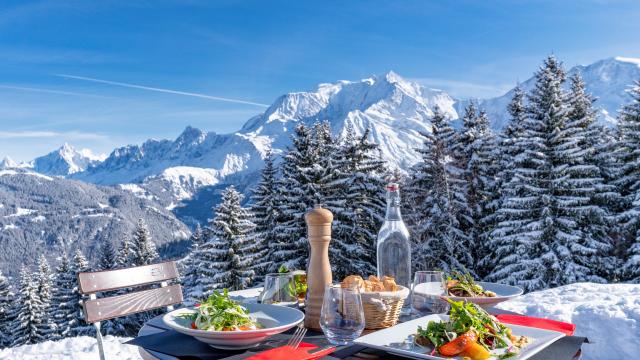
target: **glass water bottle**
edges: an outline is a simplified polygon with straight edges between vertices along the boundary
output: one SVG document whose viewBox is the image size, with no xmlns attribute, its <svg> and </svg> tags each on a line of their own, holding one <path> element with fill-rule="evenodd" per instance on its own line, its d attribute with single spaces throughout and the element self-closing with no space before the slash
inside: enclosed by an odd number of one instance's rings
<svg viewBox="0 0 640 360">
<path fill-rule="evenodd" d="M 389 276 L 395 278 L 396 283 L 410 289 L 411 285 L 411 248 L 409 240 L 409 233 L 401 217 L 399 186 L 395 183 L 391 183 L 387 185 L 387 206 L 385 220 L 379 232 L 377 239 L 377 269 L 378 277 Z"/>
</svg>

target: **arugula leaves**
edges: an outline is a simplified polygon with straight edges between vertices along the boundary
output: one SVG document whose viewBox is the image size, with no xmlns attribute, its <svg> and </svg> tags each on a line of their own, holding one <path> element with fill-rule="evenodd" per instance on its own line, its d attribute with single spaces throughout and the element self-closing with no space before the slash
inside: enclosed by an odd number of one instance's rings
<svg viewBox="0 0 640 360">
<path fill-rule="evenodd" d="M 192 327 L 202 330 L 219 331 L 234 330 L 238 330 L 243 327 L 253 327 L 257 326 L 256 322 L 249 316 L 249 312 L 243 307 L 229 297 L 227 288 L 221 293 L 215 291 L 205 300 L 196 306 L 196 312 L 191 314 L 186 314 L 182 316 L 193 321 Z"/>
</svg>

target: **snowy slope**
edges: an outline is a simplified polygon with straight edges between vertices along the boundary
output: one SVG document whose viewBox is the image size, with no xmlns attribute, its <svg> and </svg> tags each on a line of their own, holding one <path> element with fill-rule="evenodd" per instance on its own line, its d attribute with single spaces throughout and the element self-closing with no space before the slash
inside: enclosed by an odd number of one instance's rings
<svg viewBox="0 0 640 360">
<path fill-rule="evenodd" d="M 615 124 L 617 113 L 620 107 L 630 101 L 627 92 L 630 86 L 636 81 L 640 80 L 640 59 L 617 57 L 597 61 L 592 64 L 575 66 L 567 71 L 567 79 L 577 72 L 581 74 L 585 82 L 587 91 L 598 99 L 594 106 L 598 109 L 599 120 L 606 124 Z M 501 129 L 509 118 L 505 108 L 513 96 L 513 89 L 502 96 L 490 99 L 480 100 L 478 102 L 482 108 L 486 109 L 493 129 Z M 535 81 L 533 77 L 521 83 L 521 87 L 527 91 L 533 88 Z M 461 101 L 455 104 L 459 112 L 469 101 Z"/>
<path fill-rule="evenodd" d="M 81 336 L 55 341 L 48 341 L 33 345 L 27 345 L 14 348 L 9 348 L 0 350 L 0 359 L 46 360 L 94 360 L 99 359 L 97 344 L 95 337 Z M 103 338 L 104 349 L 107 359 L 130 360 L 136 360 L 141 359 L 137 346 L 122 344 L 130 338 L 120 338 L 112 336 L 106 336 Z"/>
<path fill-rule="evenodd" d="M 95 155 L 88 149 L 77 150 L 66 142 L 62 147 L 46 155 L 34 159 L 32 165 L 34 170 L 43 174 L 58 176 L 65 176 L 86 170 L 90 166 L 96 164 L 105 159 L 104 156 L 99 156 Z"/>
<path fill-rule="evenodd" d="M 576 335 L 587 337 L 592 343 L 583 345 L 584 360 L 598 360 L 636 359 L 640 353 L 640 284 L 606 284 L 578 283 L 552 289 L 530 293 L 499 305 L 501 308 L 536 317 L 544 317 L 577 324 Z"/>
</svg>

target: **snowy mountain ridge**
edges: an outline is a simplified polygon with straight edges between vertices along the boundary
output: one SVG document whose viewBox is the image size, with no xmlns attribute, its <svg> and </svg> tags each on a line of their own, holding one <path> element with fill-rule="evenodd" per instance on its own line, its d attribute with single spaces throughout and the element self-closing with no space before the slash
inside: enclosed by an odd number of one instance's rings
<svg viewBox="0 0 640 360">
<path fill-rule="evenodd" d="M 587 91 L 597 99 L 594 105 L 598 112 L 599 121 L 610 126 L 615 125 L 618 109 L 629 101 L 628 91 L 635 81 L 640 80 L 640 58 L 618 57 L 613 57 L 598 61 L 589 65 L 580 65 L 573 67 L 567 71 L 567 79 L 578 72 L 583 78 Z M 487 111 L 493 129 L 498 130 L 504 126 L 508 120 L 508 114 L 505 108 L 512 98 L 514 90 L 513 89 L 503 95 L 495 98 L 474 100 L 479 106 Z M 532 77 L 520 84 L 523 90 L 528 91 L 533 88 L 535 81 Z M 468 104 L 470 100 L 456 102 L 456 108 L 459 112 Z M 564 85 L 568 88 L 568 82 Z"/>
<path fill-rule="evenodd" d="M 310 125 L 318 121 L 328 121 L 334 134 L 341 134 L 350 125 L 358 135 L 370 129 L 370 140 L 380 145 L 380 156 L 392 166 L 405 170 L 418 161 L 418 155 L 414 150 L 422 145 L 421 132 L 430 132 L 430 119 L 434 106 L 439 106 L 449 119 L 456 119 L 469 102 L 455 99 L 442 90 L 431 89 L 409 81 L 391 71 L 386 74 L 355 81 L 341 81 L 319 84 L 315 90 L 284 94 L 276 99 L 263 113 L 249 119 L 238 132 L 227 134 L 208 132 L 188 126 L 175 140 L 148 140 L 140 145 L 130 145 L 118 148 L 102 161 L 95 159 L 85 152 L 77 151 L 67 144 L 59 149 L 32 162 L 33 170 L 49 175 L 64 176 L 83 181 L 103 185 L 135 184 L 123 187 L 138 196 L 155 199 L 168 209 L 180 208 L 185 201 L 196 196 L 201 189 L 225 187 L 232 184 L 245 189 L 254 184 L 267 152 L 282 153 L 290 144 L 290 136 L 298 123 Z M 596 103 L 602 122 L 614 123 L 617 109 L 628 101 L 626 91 L 633 81 L 640 78 L 640 59 L 618 57 L 601 60 L 590 65 L 573 67 L 568 72 L 568 77 L 577 72 L 582 74 L 589 92 L 599 98 Z M 513 94 L 513 90 L 502 96 L 491 99 L 477 100 L 479 107 L 486 109 L 494 129 L 499 130 L 508 119 L 506 107 Z M 520 85 L 526 90 L 532 88 L 535 81 L 531 78 Z M 199 206 L 197 201 L 191 201 L 189 207 Z M 3 166 L 16 166 L 6 160 Z"/>
</svg>

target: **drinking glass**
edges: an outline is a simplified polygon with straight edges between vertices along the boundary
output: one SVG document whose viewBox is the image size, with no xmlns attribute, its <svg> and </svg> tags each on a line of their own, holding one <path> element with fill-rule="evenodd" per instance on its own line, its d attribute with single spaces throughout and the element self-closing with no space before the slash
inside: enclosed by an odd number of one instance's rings
<svg viewBox="0 0 640 360">
<path fill-rule="evenodd" d="M 424 316 L 432 314 L 446 314 L 449 309 L 449 304 L 444 297 L 446 294 L 446 286 L 444 273 L 440 271 L 416 271 L 414 278 L 411 296 L 411 306 L 413 314 L 417 316 Z"/>
<path fill-rule="evenodd" d="M 365 326 L 365 319 L 361 296 L 358 287 L 342 288 L 340 284 L 328 284 L 325 289 L 324 297 L 320 315 L 320 326 L 329 342 L 334 345 L 346 345 L 351 343 L 360 336 Z"/>
<path fill-rule="evenodd" d="M 295 283 L 293 275 L 289 273 L 273 273 L 265 275 L 264 288 L 258 298 L 259 303 L 287 306 L 297 306 L 298 302 L 295 287 Z"/>
</svg>

